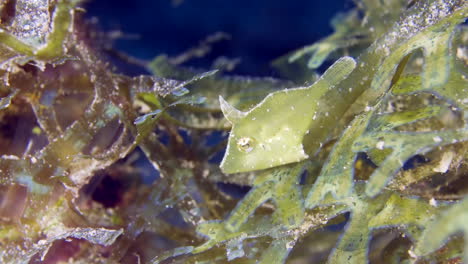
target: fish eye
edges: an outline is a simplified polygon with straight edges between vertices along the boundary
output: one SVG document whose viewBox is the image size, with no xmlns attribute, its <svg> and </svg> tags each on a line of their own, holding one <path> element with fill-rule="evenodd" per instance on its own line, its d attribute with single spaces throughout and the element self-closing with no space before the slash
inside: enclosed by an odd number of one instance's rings
<svg viewBox="0 0 468 264">
<path fill-rule="evenodd" d="M 247 153 L 251 152 L 254 148 L 255 140 L 249 137 L 242 137 L 237 140 L 237 148 L 242 152 Z"/>
</svg>

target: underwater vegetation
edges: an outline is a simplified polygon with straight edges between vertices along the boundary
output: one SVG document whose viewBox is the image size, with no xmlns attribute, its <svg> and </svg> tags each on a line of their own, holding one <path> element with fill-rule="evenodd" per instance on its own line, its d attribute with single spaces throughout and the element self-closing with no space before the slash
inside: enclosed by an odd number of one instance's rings
<svg viewBox="0 0 468 264">
<path fill-rule="evenodd" d="M 322 40 L 278 58 L 273 64 L 282 75 L 281 79 L 228 75 L 235 62 L 225 61 L 212 69 L 197 69 L 184 66 L 186 62 L 207 52 L 212 41 L 225 37 L 221 34 L 212 36 L 196 47 L 176 57 L 161 55 L 146 63 L 120 54 L 127 64 L 145 69 L 152 74 L 127 76 L 107 61 L 109 37 L 83 18 L 83 8 L 80 0 L 0 0 L 0 263 L 13 263 L 371 263 L 468 263 L 468 178 L 468 48 L 468 2 L 461 0 L 355 0 L 356 8 L 335 17 L 332 22 L 335 32 Z M 329 62 L 331 66 L 322 73 L 318 69 Z"/>
</svg>

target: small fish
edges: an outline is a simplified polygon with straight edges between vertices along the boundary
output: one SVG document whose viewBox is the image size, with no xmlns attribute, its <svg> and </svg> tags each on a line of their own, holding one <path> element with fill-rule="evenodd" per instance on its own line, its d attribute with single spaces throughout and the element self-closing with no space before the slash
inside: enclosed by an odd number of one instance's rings
<svg viewBox="0 0 468 264">
<path fill-rule="evenodd" d="M 343 57 L 338 60 L 322 75 L 320 79 L 311 86 L 292 89 L 287 89 L 269 94 L 264 100 L 247 112 L 243 112 L 236 109 L 228 103 L 220 96 L 220 103 L 224 116 L 233 124 L 226 153 L 221 164 L 221 169 L 226 173 L 234 173 L 266 169 L 307 159 L 309 151 L 304 151 L 303 140 L 305 135 L 312 134 L 318 129 L 326 129 L 316 125 L 313 118 L 320 110 L 320 100 L 332 89 L 349 75 L 357 67 L 354 59 L 350 57 Z"/>
</svg>

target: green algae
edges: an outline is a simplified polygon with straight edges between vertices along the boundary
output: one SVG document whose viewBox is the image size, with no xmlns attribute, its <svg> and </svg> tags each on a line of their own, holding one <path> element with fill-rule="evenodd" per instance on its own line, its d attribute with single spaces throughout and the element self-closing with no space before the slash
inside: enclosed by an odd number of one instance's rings
<svg viewBox="0 0 468 264">
<path fill-rule="evenodd" d="M 399 263 L 449 262 L 466 260 L 468 251 L 458 233 L 466 234 L 466 183 L 468 140 L 466 113 L 468 98 L 467 65 L 467 2 L 454 0 L 388 1 L 364 0 L 356 2 L 357 8 L 332 20 L 335 33 L 320 41 L 280 58 L 277 62 L 291 80 L 228 76 L 221 71 L 190 69 L 179 65 L 196 55 L 195 48 L 173 59 L 163 55 L 142 66 L 154 74 L 131 77 L 116 73 L 99 56 L 99 47 L 81 39 L 80 17 L 75 16 L 81 2 L 63 0 L 48 3 L 36 1 L 38 18 L 46 18 L 51 26 L 48 32 L 33 32 L 31 40 L 21 34 L 25 29 L 0 24 L 1 85 L 0 124 L 5 128 L 22 123 L 23 132 L 15 136 L 0 132 L 0 261 L 6 263 L 32 263 L 60 257 L 81 263 L 285 263 L 296 261 L 339 263 L 378 263 L 377 256 Z M 248 186 L 247 195 L 237 198 L 221 189 L 220 182 Z M 206 139 L 217 132 L 223 137 L 229 129 L 230 137 L 211 146 Z M 11 1 L 19 13 L 14 19 L 21 20 L 22 9 L 29 1 Z M 327 61 L 336 62 L 321 75 L 313 70 Z M 211 160 L 225 149 L 226 153 L 220 168 Z M 148 181 L 150 169 L 159 172 L 159 178 Z M 66 256 L 59 256 L 66 245 L 74 247 Z M 115 191 L 100 196 L 104 188 Z M 336 224 L 345 226 L 336 232 Z"/>
</svg>

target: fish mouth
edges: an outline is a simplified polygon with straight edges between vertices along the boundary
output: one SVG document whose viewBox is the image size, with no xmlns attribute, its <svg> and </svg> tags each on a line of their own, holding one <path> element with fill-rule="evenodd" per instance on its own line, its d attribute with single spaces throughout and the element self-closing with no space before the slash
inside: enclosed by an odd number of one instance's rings
<svg viewBox="0 0 468 264">
<path fill-rule="evenodd" d="M 226 153 L 223 158 L 221 163 L 220 166 L 221 171 L 226 174 L 230 174 L 242 172 L 242 170 L 238 169 L 243 166 L 239 166 L 240 164 L 233 159 L 228 153 Z"/>
<path fill-rule="evenodd" d="M 228 174 L 232 174 L 236 173 L 247 172 L 256 170 L 260 169 L 253 166 L 252 167 L 253 164 L 249 166 L 249 161 L 241 156 L 236 155 L 232 155 L 228 153 L 226 153 L 220 165 L 220 168 L 223 173 Z"/>
</svg>

